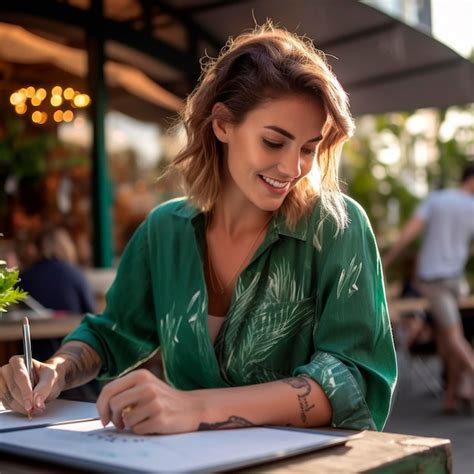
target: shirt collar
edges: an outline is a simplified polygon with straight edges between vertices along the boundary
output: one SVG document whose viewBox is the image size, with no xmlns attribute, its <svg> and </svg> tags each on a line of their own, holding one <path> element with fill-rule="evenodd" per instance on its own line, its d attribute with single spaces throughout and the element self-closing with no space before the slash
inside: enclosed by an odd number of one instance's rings
<svg viewBox="0 0 474 474">
<path fill-rule="evenodd" d="M 190 219 L 193 219 L 198 215 L 202 213 L 200 210 L 189 203 L 186 198 L 180 198 L 181 202 L 182 200 L 182 205 L 178 207 L 173 210 L 173 214 L 182 217 Z"/>
<path fill-rule="evenodd" d="M 286 224 L 285 216 L 281 213 L 278 213 L 272 220 L 272 232 L 276 232 L 277 234 L 301 240 L 306 241 L 308 237 L 309 216 L 303 216 L 292 230 Z M 194 223 L 199 217 L 203 215 L 202 211 L 186 202 L 183 202 L 183 205 L 177 208 L 173 212 L 173 214 L 190 220 Z"/>
<path fill-rule="evenodd" d="M 292 230 L 287 226 L 285 217 L 282 213 L 278 213 L 276 217 L 273 220 L 274 228 L 278 234 L 304 241 L 306 241 L 308 237 L 308 233 L 309 217 L 308 215 L 302 217 L 298 222 Z"/>
</svg>

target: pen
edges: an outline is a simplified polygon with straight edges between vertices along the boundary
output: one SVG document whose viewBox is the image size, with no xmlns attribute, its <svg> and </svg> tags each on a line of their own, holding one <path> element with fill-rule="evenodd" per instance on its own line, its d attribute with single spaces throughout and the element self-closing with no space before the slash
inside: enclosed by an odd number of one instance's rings
<svg viewBox="0 0 474 474">
<path fill-rule="evenodd" d="M 32 359 L 31 340 L 29 321 L 27 317 L 23 317 L 23 340 L 24 356 L 24 360 L 27 371 L 31 384 L 31 388 L 34 389 L 34 379 Z M 31 410 L 28 414 L 28 418 L 31 419 Z"/>
</svg>

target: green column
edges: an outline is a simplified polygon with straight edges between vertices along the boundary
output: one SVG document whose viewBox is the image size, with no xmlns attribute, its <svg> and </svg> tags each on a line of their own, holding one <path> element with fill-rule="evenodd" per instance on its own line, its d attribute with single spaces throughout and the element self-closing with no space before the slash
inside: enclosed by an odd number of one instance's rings
<svg viewBox="0 0 474 474">
<path fill-rule="evenodd" d="M 111 185 L 108 174 L 108 168 L 105 141 L 105 116 L 107 105 L 106 87 L 104 77 L 104 62 L 105 62 L 103 29 L 102 25 L 103 15 L 103 0 L 93 0 L 90 6 L 93 20 L 89 26 L 87 34 L 89 85 L 92 100 L 90 110 L 93 129 L 93 141 L 91 153 L 92 159 L 92 205 L 93 235 L 93 262 L 95 267 L 111 267 L 113 255 L 112 244 Z"/>
</svg>

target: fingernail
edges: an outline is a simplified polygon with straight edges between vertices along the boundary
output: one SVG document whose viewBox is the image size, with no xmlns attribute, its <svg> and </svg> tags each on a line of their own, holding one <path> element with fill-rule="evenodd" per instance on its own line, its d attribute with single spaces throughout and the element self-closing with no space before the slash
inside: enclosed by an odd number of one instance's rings
<svg viewBox="0 0 474 474">
<path fill-rule="evenodd" d="M 35 399 L 35 407 L 39 409 L 44 409 L 44 402 L 43 397 L 39 396 L 38 395 Z"/>
<path fill-rule="evenodd" d="M 103 426 L 104 427 L 108 424 L 102 419 L 101 418 L 101 423 Z"/>
<path fill-rule="evenodd" d="M 33 407 L 32 402 L 29 400 L 25 400 L 24 405 L 25 409 L 27 412 L 31 412 L 31 411 Z"/>
</svg>

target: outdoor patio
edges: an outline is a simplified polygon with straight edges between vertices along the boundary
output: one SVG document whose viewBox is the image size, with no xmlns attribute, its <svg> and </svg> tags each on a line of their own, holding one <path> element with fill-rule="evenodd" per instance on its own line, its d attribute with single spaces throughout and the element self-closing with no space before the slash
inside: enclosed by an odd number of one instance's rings
<svg viewBox="0 0 474 474">
<path fill-rule="evenodd" d="M 421 359 L 408 359 L 406 355 L 399 352 L 398 356 L 399 366 L 399 381 L 392 413 L 384 430 L 389 432 L 450 439 L 452 443 L 453 457 L 453 474 L 472 474 L 474 470 L 474 453 L 473 449 L 474 429 L 474 414 L 462 413 L 454 415 L 446 415 L 441 412 L 441 394 L 436 395 L 428 386 L 421 382 L 419 374 L 432 375 L 436 376 L 438 380 L 432 380 L 434 388 L 437 381 L 441 379 L 441 367 L 437 356 L 428 356 Z"/>
</svg>

